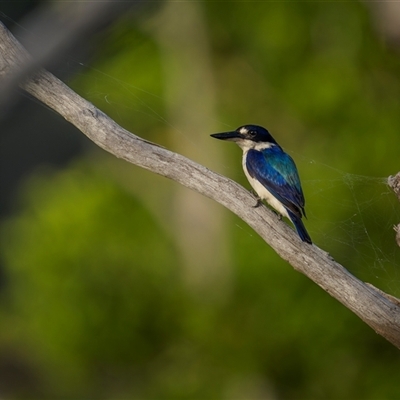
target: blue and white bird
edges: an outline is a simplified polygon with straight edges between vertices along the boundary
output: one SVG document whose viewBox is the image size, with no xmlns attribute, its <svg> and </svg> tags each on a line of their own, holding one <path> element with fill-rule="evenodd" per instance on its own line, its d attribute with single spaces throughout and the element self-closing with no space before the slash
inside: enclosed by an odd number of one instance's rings
<svg viewBox="0 0 400 400">
<path fill-rule="evenodd" d="M 304 208 L 305 201 L 297 169 L 293 159 L 286 153 L 283 150 L 267 130 L 261 126 L 251 125 L 246 125 L 238 128 L 234 131 L 221 133 L 211 134 L 212 137 L 222 140 L 227 140 L 235 142 L 243 151 L 242 165 L 246 176 L 249 182 L 262 201 L 263 199 L 270 205 L 281 215 L 288 218 L 293 224 L 301 240 L 310 244 L 312 243 L 311 239 L 302 221 L 302 217 L 306 216 Z"/>
</svg>

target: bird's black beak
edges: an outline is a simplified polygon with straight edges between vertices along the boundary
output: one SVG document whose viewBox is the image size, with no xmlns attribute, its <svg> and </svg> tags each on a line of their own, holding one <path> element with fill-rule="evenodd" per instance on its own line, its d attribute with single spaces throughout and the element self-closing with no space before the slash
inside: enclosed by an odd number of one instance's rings
<svg viewBox="0 0 400 400">
<path fill-rule="evenodd" d="M 233 132 L 227 132 L 211 134 L 210 136 L 221 140 L 232 140 L 234 141 L 239 139 L 243 139 L 243 137 L 240 133 L 236 131 L 231 131 Z"/>
</svg>

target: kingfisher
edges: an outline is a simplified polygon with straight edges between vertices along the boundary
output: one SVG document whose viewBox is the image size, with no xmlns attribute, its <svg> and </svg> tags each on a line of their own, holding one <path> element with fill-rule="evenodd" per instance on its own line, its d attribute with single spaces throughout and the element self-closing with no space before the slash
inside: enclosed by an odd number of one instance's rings
<svg viewBox="0 0 400 400">
<path fill-rule="evenodd" d="M 260 205 L 263 199 L 278 212 L 278 215 L 288 218 L 293 224 L 301 240 L 312 245 L 311 239 L 302 221 L 302 216 L 306 217 L 305 208 L 305 201 L 298 172 L 295 164 L 293 160 L 280 146 L 272 136 L 267 129 L 256 125 L 245 125 L 238 128 L 234 131 L 212 134 L 211 136 L 218 139 L 232 141 L 236 143 L 243 151 L 242 165 L 246 176 L 249 182 L 259 197 L 256 207 Z"/>
</svg>

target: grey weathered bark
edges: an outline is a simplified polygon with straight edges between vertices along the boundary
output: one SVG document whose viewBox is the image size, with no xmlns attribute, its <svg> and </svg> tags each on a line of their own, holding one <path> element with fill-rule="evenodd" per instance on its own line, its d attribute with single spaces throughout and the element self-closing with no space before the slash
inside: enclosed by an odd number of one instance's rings
<svg viewBox="0 0 400 400">
<path fill-rule="evenodd" d="M 236 183 L 182 156 L 143 139 L 122 128 L 92 104 L 82 98 L 49 72 L 41 70 L 20 84 L 23 89 L 58 113 L 75 126 L 100 147 L 116 156 L 136 165 L 169 178 L 222 204 L 237 215 L 257 232 L 280 256 L 291 264 L 294 269 L 306 275 L 327 292 L 352 311 L 377 332 L 400 349 L 400 306 L 387 295 L 374 287 L 359 280 L 331 258 L 328 253 L 314 245 L 309 245 L 300 241 L 295 232 L 284 223 L 279 221 L 275 214 L 265 207 L 254 208 L 255 198 L 246 190 Z M 0 25 L 0 76 L 3 81 L 17 69 L 26 63 L 29 57 L 22 47 L 4 26 Z"/>
</svg>

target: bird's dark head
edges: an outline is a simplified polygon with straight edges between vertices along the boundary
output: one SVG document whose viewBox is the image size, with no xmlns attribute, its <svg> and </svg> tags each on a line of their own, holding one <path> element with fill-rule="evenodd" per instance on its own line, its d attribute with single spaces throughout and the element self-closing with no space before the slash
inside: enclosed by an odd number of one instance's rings
<svg viewBox="0 0 400 400">
<path fill-rule="evenodd" d="M 277 145 L 277 143 L 268 131 L 268 130 L 260 126 L 254 125 L 245 125 L 238 128 L 234 131 L 212 134 L 211 136 L 218 139 L 223 140 L 227 140 L 236 142 L 241 148 L 248 147 L 254 147 L 258 144 L 270 144 Z"/>
</svg>

